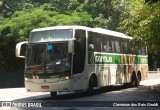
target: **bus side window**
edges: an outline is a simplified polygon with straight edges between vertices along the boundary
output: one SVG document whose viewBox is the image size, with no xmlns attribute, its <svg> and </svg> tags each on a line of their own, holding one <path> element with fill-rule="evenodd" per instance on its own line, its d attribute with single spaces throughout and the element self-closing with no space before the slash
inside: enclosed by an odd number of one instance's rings
<svg viewBox="0 0 160 110">
<path fill-rule="evenodd" d="M 102 51 L 105 52 L 107 51 L 107 47 L 105 38 L 102 38 Z"/>
<path fill-rule="evenodd" d="M 131 40 L 129 40 L 127 44 L 128 44 L 128 49 L 127 47 L 128 53 L 132 53 L 133 55 L 134 52 L 133 45 Z"/>
<path fill-rule="evenodd" d="M 105 52 L 111 52 L 110 42 L 108 38 L 103 38 L 102 41 L 102 51 Z"/>
<path fill-rule="evenodd" d="M 124 43 L 121 39 L 119 43 L 120 53 L 124 53 Z"/>
<path fill-rule="evenodd" d="M 119 53 L 121 52 L 120 47 L 119 41 L 115 41 L 115 44 L 116 52 Z"/>
<path fill-rule="evenodd" d="M 73 74 L 75 74 L 83 72 L 85 63 L 85 59 L 86 47 L 86 31 L 84 30 L 76 30 L 75 33 L 75 37 L 76 39 L 74 43 L 74 51 L 75 53 L 73 57 Z"/>
<path fill-rule="evenodd" d="M 111 48 L 110 41 L 108 38 L 106 42 L 107 48 L 107 52 L 111 52 Z"/>
<path fill-rule="evenodd" d="M 111 51 L 114 52 L 115 52 L 115 44 L 114 40 L 111 40 L 111 49 L 112 47 Z"/>
<path fill-rule="evenodd" d="M 88 51 L 93 51 L 94 49 L 94 45 L 93 40 L 91 36 L 92 36 L 92 33 L 90 32 L 88 32 Z"/>
<path fill-rule="evenodd" d="M 98 36 L 97 39 L 97 50 L 98 52 L 102 52 L 102 38 L 99 36 L 97 35 L 99 34 L 95 34 Z"/>
<path fill-rule="evenodd" d="M 126 40 L 124 43 L 124 53 L 128 53 L 128 45 Z"/>
<path fill-rule="evenodd" d="M 123 39 L 120 43 L 120 47 L 121 53 L 127 53 L 128 49 L 127 48 L 127 42 L 124 40 Z"/>
<path fill-rule="evenodd" d="M 94 32 L 88 32 L 88 50 L 91 51 L 97 51 L 97 40 Z"/>
</svg>

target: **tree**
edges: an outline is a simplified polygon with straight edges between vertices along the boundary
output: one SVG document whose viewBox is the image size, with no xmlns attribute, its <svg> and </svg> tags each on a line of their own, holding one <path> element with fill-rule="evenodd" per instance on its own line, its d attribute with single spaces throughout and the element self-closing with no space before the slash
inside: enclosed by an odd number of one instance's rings
<svg viewBox="0 0 160 110">
<path fill-rule="evenodd" d="M 131 36 L 132 36 L 136 39 L 140 39 L 143 41 L 143 45 L 145 42 L 148 48 L 148 53 L 154 57 L 156 57 L 157 58 L 156 63 L 159 68 L 160 66 L 159 58 L 160 54 L 160 36 L 159 38 L 160 33 L 159 29 L 160 25 L 160 2 L 155 3 L 151 4 L 147 4 L 142 0 L 135 0 L 131 7 L 130 14 L 129 18 L 124 20 L 122 23 L 122 26 L 125 31 L 126 29 L 126 33 L 127 33 Z M 152 61 L 148 63 L 150 64 L 154 61 Z M 139 47 L 141 46 L 140 44 Z"/>
<path fill-rule="evenodd" d="M 0 22 L 0 42 L 1 40 L 0 47 L 0 54 L 1 52 L 0 59 L 1 57 L 0 65 L 1 71 L 5 69 L 6 70 L 10 71 L 14 69 L 18 69 L 16 67 L 16 65 L 19 65 L 18 62 L 17 58 L 15 58 L 15 46 L 18 42 L 27 40 L 29 36 L 31 30 L 35 28 L 45 27 L 57 25 L 84 25 L 88 26 L 90 25 L 92 21 L 92 17 L 86 12 L 75 12 L 71 14 L 61 14 L 57 12 L 48 10 L 44 10 L 43 7 L 39 7 L 41 8 L 34 8 L 33 10 L 28 12 L 27 10 L 23 11 L 17 11 L 10 17 L 12 18 L 6 18 L 1 21 Z"/>
<path fill-rule="evenodd" d="M 159 8 L 160 4 L 159 2 L 155 4 L 149 4 L 151 5 L 145 4 L 142 0 L 140 1 L 138 0 L 134 2 L 134 6 L 133 4 L 132 7 L 130 14 L 130 17 L 127 19 L 123 21 L 123 26 L 124 30 L 127 30 L 127 33 L 132 36 L 143 40 L 143 41 L 147 43 L 148 47 L 150 53 L 160 53 L 160 48 L 159 44 L 160 38 L 159 39 L 160 30 L 159 32 L 160 20 L 160 10 Z"/>
<path fill-rule="evenodd" d="M 145 0 L 146 3 L 157 3 L 159 1 L 160 1 L 160 0 L 149 0 Z"/>
<path fill-rule="evenodd" d="M 99 27 L 108 29 L 118 31 L 116 30 L 121 31 L 123 31 L 119 29 L 120 24 L 122 20 L 126 19 L 127 16 L 128 18 L 129 10 L 129 6 L 133 0 L 89 0 L 89 1 L 79 5 L 76 10 L 79 11 L 83 11 L 83 10 L 87 11 L 91 16 L 92 14 L 92 17 L 94 20 L 92 24 L 93 24 L 92 27 Z"/>
</svg>

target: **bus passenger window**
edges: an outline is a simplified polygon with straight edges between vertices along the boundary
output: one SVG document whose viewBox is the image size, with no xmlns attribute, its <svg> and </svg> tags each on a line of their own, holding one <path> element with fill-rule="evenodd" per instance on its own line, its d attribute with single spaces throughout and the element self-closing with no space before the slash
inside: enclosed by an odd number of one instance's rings
<svg viewBox="0 0 160 110">
<path fill-rule="evenodd" d="M 111 41 L 111 49 L 112 47 L 111 51 L 114 52 L 115 52 L 115 43 L 112 39 Z"/>
<path fill-rule="evenodd" d="M 74 42 L 74 51 L 75 53 L 73 57 L 73 74 L 75 74 L 80 73 L 84 71 L 85 60 L 86 48 L 86 31 L 84 30 L 78 30 L 78 28 L 75 32 L 75 36 L 76 40 Z"/>
<path fill-rule="evenodd" d="M 128 53 L 128 47 L 127 42 L 124 42 L 124 53 Z"/>
<path fill-rule="evenodd" d="M 97 36 L 97 50 L 98 52 L 102 52 L 102 38 L 98 37 Z M 98 34 L 96 35 L 98 36 Z"/>
<path fill-rule="evenodd" d="M 90 51 L 94 51 L 94 45 L 93 44 L 89 44 L 88 49 Z"/>
<path fill-rule="evenodd" d="M 127 42 L 123 41 L 120 42 L 120 47 L 121 53 L 127 53 L 128 49 L 127 48 Z"/>
<path fill-rule="evenodd" d="M 118 41 L 115 41 L 115 46 L 116 52 L 118 52 L 119 54 L 120 50 L 120 46 Z"/>
<path fill-rule="evenodd" d="M 102 45 L 103 49 L 102 47 L 103 52 L 110 52 L 111 50 L 111 48 L 109 44 L 109 40 L 107 39 L 103 39 L 102 41 Z"/>
<path fill-rule="evenodd" d="M 92 44 L 93 44 L 94 48 L 95 49 L 91 51 L 97 51 L 98 49 L 97 48 L 98 44 L 97 46 L 97 41 L 96 36 L 94 32 L 88 32 L 88 49 L 89 49 L 89 45 Z M 91 50 L 89 50 L 89 51 L 90 51 Z"/>
</svg>

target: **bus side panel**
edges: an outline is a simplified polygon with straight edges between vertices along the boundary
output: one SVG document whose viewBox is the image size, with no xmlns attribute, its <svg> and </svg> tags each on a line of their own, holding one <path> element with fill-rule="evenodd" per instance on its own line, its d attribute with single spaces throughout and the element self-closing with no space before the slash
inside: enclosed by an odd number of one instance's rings
<svg viewBox="0 0 160 110">
<path fill-rule="evenodd" d="M 139 70 L 141 74 L 141 80 L 146 80 L 148 77 L 148 65 L 146 64 L 138 64 L 137 67 L 138 65 L 137 74 Z"/>
<path fill-rule="evenodd" d="M 140 80 L 144 80 L 148 78 L 148 66 L 149 65 L 145 64 L 141 66 L 141 73 L 142 79 Z"/>
<path fill-rule="evenodd" d="M 140 55 L 136 56 L 136 60 L 135 58 L 136 62 L 136 70 L 137 74 L 139 71 L 141 74 L 141 80 L 144 80 L 148 78 L 148 56 L 146 55 Z"/>
<path fill-rule="evenodd" d="M 99 72 L 99 76 L 98 74 L 99 78 L 98 76 L 99 84 L 99 86 L 102 86 L 100 87 L 105 86 L 112 84 L 111 83 L 111 72 L 109 66 L 110 65 L 100 65 L 100 69 L 101 69 Z"/>
</svg>

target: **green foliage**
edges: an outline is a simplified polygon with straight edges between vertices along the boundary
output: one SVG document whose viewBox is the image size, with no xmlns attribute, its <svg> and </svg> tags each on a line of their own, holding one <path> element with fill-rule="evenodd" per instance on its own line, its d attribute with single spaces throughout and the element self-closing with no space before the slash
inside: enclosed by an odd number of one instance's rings
<svg viewBox="0 0 160 110">
<path fill-rule="evenodd" d="M 145 0 L 146 3 L 155 3 L 159 1 L 160 1 L 160 0 Z"/>
<path fill-rule="evenodd" d="M 132 0 L 97 0 L 94 2 L 87 2 L 82 4 L 77 7 L 77 11 L 81 11 L 85 10 L 86 11 L 91 15 L 92 15 L 93 21 L 94 19 L 93 23 L 93 27 L 98 27 L 105 28 L 113 30 L 118 30 L 122 31 L 119 28 L 119 26 L 122 20 L 126 19 L 127 16 L 128 18 L 129 10 L 129 5 L 130 5 Z"/>
<path fill-rule="evenodd" d="M 32 9 L 34 8 L 30 5 L 29 3 L 29 7 L 31 6 L 32 8 L 30 8 L 28 8 L 33 10 L 28 10 L 26 7 L 24 11 L 16 11 L 10 18 L 6 18 L 1 21 L 0 22 L 0 42 L 1 40 L 0 47 L 0 51 L 1 55 L 0 57 L 2 57 L 0 60 L 0 67 L 1 69 L 3 64 L 3 68 L 9 68 L 11 64 L 12 65 L 13 65 L 17 62 L 15 58 L 15 46 L 18 42 L 27 40 L 29 36 L 31 30 L 35 28 L 39 28 L 44 27 L 59 25 L 84 25 L 88 26 L 90 25 L 92 21 L 92 17 L 86 12 L 74 12 L 70 14 L 61 14 L 57 12 L 48 10 L 44 10 L 43 7 L 37 8 Z M 9 64 L 7 63 L 10 62 Z"/>
<path fill-rule="evenodd" d="M 145 4 L 143 0 L 136 0 L 132 6 L 130 13 L 130 17 L 129 18 L 124 20 L 122 23 L 124 30 L 127 30 L 127 33 L 132 36 L 138 39 L 142 39 L 143 42 L 147 42 L 146 43 L 148 47 L 149 53 L 160 53 L 160 36 L 159 38 L 160 33 L 159 29 L 160 25 L 160 2 L 159 2 L 155 4 Z"/>
<path fill-rule="evenodd" d="M 0 0 L 0 60 L 0 71 L 4 70 L 10 71 L 14 68 L 16 68 L 19 61 L 14 55 L 15 51 L 15 46 L 17 42 L 23 41 L 28 39 L 31 30 L 35 28 L 39 28 L 44 27 L 62 25 L 81 25 L 93 27 L 97 27 L 104 28 L 112 30 L 120 31 L 134 37 L 135 41 L 140 39 L 147 44 L 149 53 L 160 53 L 160 36 L 159 38 L 160 33 L 159 29 L 160 25 L 160 2 L 154 2 L 146 4 L 144 0 L 11 0 Z"/>
</svg>

